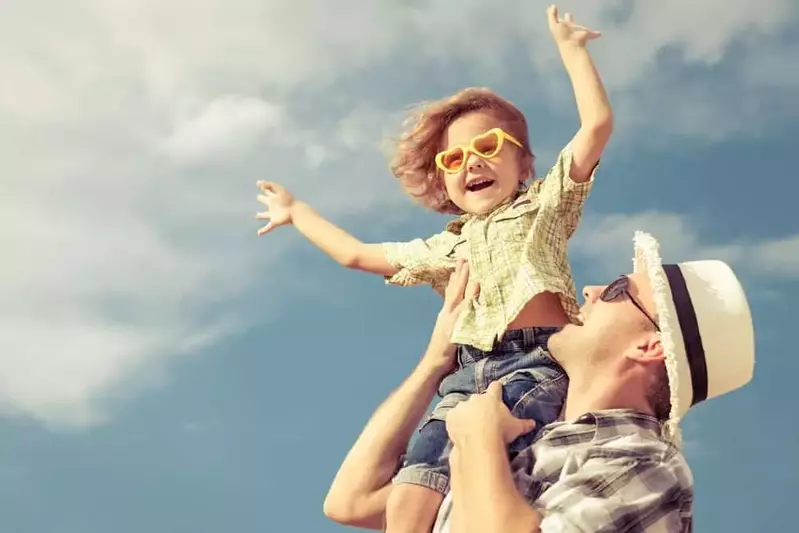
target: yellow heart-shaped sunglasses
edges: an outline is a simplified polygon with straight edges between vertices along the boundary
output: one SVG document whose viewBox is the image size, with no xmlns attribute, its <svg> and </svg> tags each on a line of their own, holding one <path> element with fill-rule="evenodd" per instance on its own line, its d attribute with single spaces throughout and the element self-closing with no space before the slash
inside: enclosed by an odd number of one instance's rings
<svg viewBox="0 0 799 533">
<path fill-rule="evenodd" d="M 468 146 L 461 145 L 455 146 L 440 152 L 436 155 L 435 160 L 436 166 L 443 171 L 447 173 L 457 173 L 462 170 L 468 158 L 468 154 L 472 153 L 483 159 L 490 159 L 496 156 L 501 150 L 506 139 L 522 149 L 522 144 L 512 136 L 500 128 L 494 128 L 484 133 L 476 136 L 470 141 Z"/>
</svg>

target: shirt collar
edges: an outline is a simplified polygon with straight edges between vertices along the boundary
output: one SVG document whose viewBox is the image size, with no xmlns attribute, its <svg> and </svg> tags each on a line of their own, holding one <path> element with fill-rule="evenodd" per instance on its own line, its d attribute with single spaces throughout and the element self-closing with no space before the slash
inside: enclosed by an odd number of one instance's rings
<svg viewBox="0 0 799 533">
<path fill-rule="evenodd" d="M 519 187 L 516 192 L 504 200 L 489 212 L 480 214 L 466 213 L 451 221 L 446 226 L 445 230 L 455 234 L 460 234 L 464 225 L 470 220 L 484 218 L 493 213 L 500 208 L 505 207 L 514 202 L 524 193 L 528 190 L 529 186 L 524 183 L 520 183 Z"/>
<path fill-rule="evenodd" d="M 542 441 L 550 435 L 561 433 L 560 428 L 564 428 L 568 431 L 574 431 L 575 427 L 593 431 L 593 440 L 601 440 L 634 434 L 645 434 L 659 439 L 662 423 L 652 416 L 641 413 L 631 409 L 611 409 L 605 410 L 588 412 L 570 421 L 560 421 L 548 425 L 542 434 Z"/>
</svg>

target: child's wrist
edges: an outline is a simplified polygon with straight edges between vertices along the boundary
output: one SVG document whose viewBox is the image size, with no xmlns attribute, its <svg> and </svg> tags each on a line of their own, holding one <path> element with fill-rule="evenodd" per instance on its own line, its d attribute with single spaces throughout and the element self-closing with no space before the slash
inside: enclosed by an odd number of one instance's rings
<svg viewBox="0 0 799 533">
<path fill-rule="evenodd" d="M 558 49 L 561 54 L 583 53 L 587 52 L 586 43 L 582 43 L 570 40 L 556 42 Z"/>
<path fill-rule="evenodd" d="M 308 205 L 298 200 L 294 199 L 287 207 L 290 217 L 290 218 L 293 223 L 294 218 L 298 211 L 300 211 Z"/>
</svg>

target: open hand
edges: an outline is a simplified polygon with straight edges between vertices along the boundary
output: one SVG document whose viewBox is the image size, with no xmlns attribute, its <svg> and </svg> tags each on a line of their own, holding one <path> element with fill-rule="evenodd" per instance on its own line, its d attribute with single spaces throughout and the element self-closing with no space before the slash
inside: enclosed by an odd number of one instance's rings
<svg viewBox="0 0 799 533">
<path fill-rule="evenodd" d="M 595 39 L 601 36 L 601 32 L 592 30 L 584 26 L 574 23 L 571 13 L 566 13 L 562 20 L 559 18 L 558 9 L 555 5 L 551 5 L 547 11 L 549 28 L 556 43 L 560 44 L 569 43 L 584 46 L 587 41 Z"/>
<path fill-rule="evenodd" d="M 267 210 L 256 214 L 256 219 L 263 220 L 268 220 L 267 224 L 261 227 L 258 231 L 259 236 L 269 232 L 276 227 L 292 223 L 291 214 L 291 208 L 294 203 L 294 198 L 285 188 L 275 183 L 269 182 L 259 181 L 257 185 L 263 194 L 257 196 L 258 201 L 265 205 Z"/>
</svg>

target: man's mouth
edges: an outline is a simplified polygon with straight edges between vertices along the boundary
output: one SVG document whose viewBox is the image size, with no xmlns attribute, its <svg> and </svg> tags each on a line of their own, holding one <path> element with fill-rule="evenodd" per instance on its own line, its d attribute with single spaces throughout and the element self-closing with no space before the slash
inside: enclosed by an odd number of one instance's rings
<svg viewBox="0 0 799 533">
<path fill-rule="evenodd" d="M 471 192 L 475 192 L 483 190 L 493 185 L 495 181 L 488 179 L 478 179 L 466 185 L 467 191 Z"/>
</svg>

